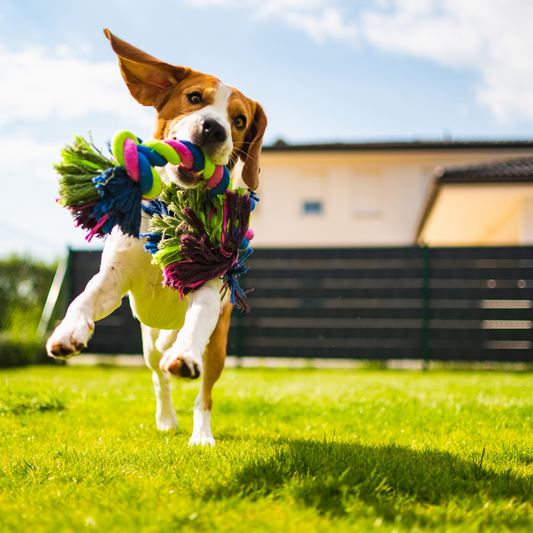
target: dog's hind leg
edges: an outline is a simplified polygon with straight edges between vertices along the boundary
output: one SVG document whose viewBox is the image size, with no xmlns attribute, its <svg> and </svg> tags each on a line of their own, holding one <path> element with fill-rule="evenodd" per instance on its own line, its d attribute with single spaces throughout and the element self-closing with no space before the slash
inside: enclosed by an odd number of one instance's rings
<svg viewBox="0 0 533 533">
<path fill-rule="evenodd" d="M 211 427 L 212 391 L 214 385 L 220 376 L 224 367 L 226 355 L 227 341 L 227 335 L 229 330 L 232 305 L 228 299 L 224 304 L 222 313 L 212 334 L 203 358 L 204 368 L 201 387 L 194 406 L 194 426 L 192 435 L 188 445 L 215 445 L 215 441 L 212 434 Z"/>
<path fill-rule="evenodd" d="M 161 342 L 165 343 L 165 337 L 171 337 L 175 338 L 177 332 L 168 332 L 142 325 L 143 351 L 146 364 L 152 371 L 152 379 L 154 386 L 156 401 L 156 424 L 158 429 L 164 431 L 179 427 L 175 410 L 172 401 L 170 377 L 159 368 L 159 362 L 166 347 L 161 345 Z"/>
</svg>

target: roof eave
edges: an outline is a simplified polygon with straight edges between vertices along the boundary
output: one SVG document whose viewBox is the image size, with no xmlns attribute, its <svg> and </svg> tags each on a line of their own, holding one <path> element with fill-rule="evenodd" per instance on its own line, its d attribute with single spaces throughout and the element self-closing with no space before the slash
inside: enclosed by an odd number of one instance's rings
<svg viewBox="0 0 533 533">
<path fill-rule="evenodd" d="M 263 146 L 263 151 L 267 153 L 308 152 L 312 151 L 327 152 L 352 151 L 373 151 L 396 150 L 458 150 L 499 149 L 528 149 L 533 150 L 533 141 L 412 141 L 410 142 L 357 143 L 340 143 L 306 144 L 294 145 L 284 144 L 267 146 Z"/>
</svg>

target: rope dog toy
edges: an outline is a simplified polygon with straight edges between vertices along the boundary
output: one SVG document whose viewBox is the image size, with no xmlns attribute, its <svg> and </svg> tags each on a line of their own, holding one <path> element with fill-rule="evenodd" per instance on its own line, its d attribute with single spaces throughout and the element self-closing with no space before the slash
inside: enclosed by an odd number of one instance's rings
<svg viewBox="0 0 533 533">
<path fill-rule="evenodd" d="M 249 311 L 245 293 L 235 279 L 248 270 L 243 261 L 252 253 L 249 242 L 253 237 L 253 232 L 249 227 L 250 215 L 258 199 L 253 192 L 243 188 L 231 190 L 231 179 L 227 167 L 215 165 L 199 147 L 187 141 L 177 141 L 173 139 L 142 141 L 128 131 L 118 131 L 111 139 L 109 147 L 114 159 L 107 158 L 91 143 L 76 135 L 75 142 L 61 151 L 63 162 L 54 165 L 60 176 L 60 197 L 57 202 L 71 210 L 77 225 L 89 231 L 86 238 L 89 242 L 94 236 L 102 237 L 111 232 L 114 226 L 119 226 L 123 233 L 138 238 L 148 238 L 144 248 L 153 255 L 153 260 L 163 271 L 163 284 L 177 290 L 181 297 L 199 288 L 211 279 L 222 277 L 231 295 L 231 302 L 239 308 Z M 154 167 L 162 167 L 168 163 L 182 167 L 203 179 L 196 189 L 184 189 L 171 182 L 164 184 Z M 149 217 L 149 233 L 140 234 L 141 210 Z"/>
<path fill-rule="evenodd" d="M 118 225 L 125 234 L 139 237 L 141 203 L 143 199 L 150 200 L 159 196 L 163 188 L 161 178 L 153 167 L 157 166 L 161 167 L 169 163 L 182 166 L 189 171 L 201 176 L 206 181 L 211 198 L 225 191 L 230 183 L 229 171 L 226 167 L 214 165 L 207 155 L 198 147 L 187 141 L 178 141 L 170 139 L 162 141 L 150 140 L 144 143 L 130 132 L 120 130 L 112 138 L 108 146 L 115 160 L 106 157 L 89 142 L 77 135 L 73 144 L 62 149 L 63 162 L 54 166 L 60 177 L 60 198 L 57 202 L 69 208 L 73 215 L 78 226 L 88 230 L 87 240 L 90 241 L 96 235 L 101 237 L 110 233 L 114 226 Z"/>
</svg>

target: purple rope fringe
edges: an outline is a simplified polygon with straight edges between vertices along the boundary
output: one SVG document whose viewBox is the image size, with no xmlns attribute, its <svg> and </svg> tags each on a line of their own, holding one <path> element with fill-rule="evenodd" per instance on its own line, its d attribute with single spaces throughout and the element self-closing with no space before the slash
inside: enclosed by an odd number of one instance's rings
<svg viewBox="0 0 533 533">
<path fill-rule="evenodd" d="M 224 276 L 238 261 L 239 247 L 247 231 L 251 212 L 251 201 L 248 195 L 243 196 L 231 191 L 225 191 L 226 215 L 223 244 L 216 246 L 209 240 L 204 224 L 191 208 L 183 209 L 190 230 L 182 236 L 181 243 L 181 252 L 189 259 L 173 263 L 163 268 L 164 285 L 176 290 L 180 293 L 181 297 L 203 286 L 207 281 Z M 246 294 L 241 289 L 235 304 L 239 308 L 249 309 L 240 293 Z M 233 279 L 232 297 L 238 282 Z"/>
</svg>

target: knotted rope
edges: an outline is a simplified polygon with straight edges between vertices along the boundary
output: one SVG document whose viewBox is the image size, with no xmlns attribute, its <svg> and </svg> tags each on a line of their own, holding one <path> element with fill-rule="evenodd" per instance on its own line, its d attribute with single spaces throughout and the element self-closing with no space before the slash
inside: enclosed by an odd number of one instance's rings
<svg viewBox="0 0 533 533">
<path fill-rule="evenodd" d="M 91 144 L 81 137 L 75 137 L 75 143 L 62 149 L 63 162 L 55 165 L 60 177 L 60 204 L 71 210 L 77 225 L 88 230 L 87 240 L 110 233 L 115 226 L 119 226 L 123 233 L 137 238 L 148 237 L 144 248 L 154 256 L 153 260 L 163 271 L 164 283 L 179 292 L 182 297 L 192 290 L 196 290 L 211 279 L 222 277 L 230 291 L 232 303 L 249 311 L 243 292 L 235 278 L 247 271 L 243 261 L 252 252 L 249 241 L 253 238 L 253 231 L 249 228 L 250 214 L 259 198 L 253 192 L 242 188 L 228 190 L 231 180 L 227 167 L 214 164 L 201 148 L 189 142 L 172 139 L 142 141 L 129 131 L 118 131 L 111 139 L 109 147 L 114 159 L 107 158 Z M 200 178 L 203 182 L 195 189 L 182 189 L 172 182 L 164 185 L 155 167 L 164 167 L 167 163 L 181 167 Z M 141 209 L 150 217 L 150 233 L 140 235 Z"/>
<path fill-rule="evenodd" d="M 175 166 L 181 166 L 191 173 L 205 180 L 207 186 L 210 190 L 209 194 L 211 198 L 222 193 L 228 188 L 230 181 L 230 175 L 227 167 L 214 164 L 209 157 L 201 148 L 188 141 L 178 141 L 173 139 L 142 141 L 128 131 L 118 131 L 110 141 L 110 149 L 118 164 L 125 167 L 127 173 L 134 182 L 138 182 L 144 199 L 151 200 L 161 194 L 162 186 L 161 178 L 153 167 L 162 167 L 169 163 Z"/>
</svg>

